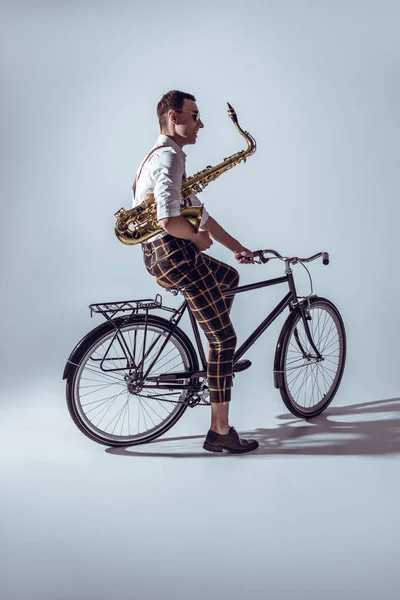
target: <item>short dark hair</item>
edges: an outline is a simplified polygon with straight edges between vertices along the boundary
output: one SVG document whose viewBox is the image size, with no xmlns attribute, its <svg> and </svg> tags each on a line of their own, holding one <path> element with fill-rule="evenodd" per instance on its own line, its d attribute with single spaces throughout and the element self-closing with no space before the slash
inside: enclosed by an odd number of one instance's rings
<svg viewBox="0 0 400 600">
<path fill-rule="evenodd" d="M 163 95 L 157 106 L 157 114 L 161 130 L 167 127 L 168 123 L 167 112 L 172 109 L 177 110 L 182 109 L 183 104 L 185 99 L 196 101 L 196 98 L 191 94 L 176 90 L 172 90 Z"/>
</svg>

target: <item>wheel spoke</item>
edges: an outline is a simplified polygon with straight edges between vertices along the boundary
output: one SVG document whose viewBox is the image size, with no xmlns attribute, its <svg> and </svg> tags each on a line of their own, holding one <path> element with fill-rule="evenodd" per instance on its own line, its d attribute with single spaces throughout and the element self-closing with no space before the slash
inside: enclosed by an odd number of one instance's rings
<svg viewBox="0 0 400 600">
<path fill-rule="evenodd" d="M 290 409 L 293 407 L 294 414 L 312 414 L 329 402 L 337 387 L 337 383 L 340 379 L 344 364 L 344 346 L 345 340 L 340 321 L 335 312 L 327 301 L 317 300 L 311 304 L 309 312 L 311 319 L 307 321 L 312 339 L 323 360 L 318 359 L 307 337 L 304 324 L 299 314 L 291 329 L 284 354 L 284 386 L 281 390 L 284 399 Z M 300 350 L 301 346 L 305 354 Z M 297 343 L 295 332 L 298 339 Z"/>
<path fill-rule="evenodd" d="M 174 389 L 174 384 L 167 390 L 159 390 L 145 386 L 151 384 L 151 380 L 142 382 L 135 379 L 138 365 L 142 362 L 143 374 L 155 359 L 150 376 L 154 377 L 176 371 L 186 371 L 193 369 L 191 356 L 186 348 L 176 335 L 172 334 L 165 345 L 165 340 L 169 334 L 169 330 L 153 323 L 148 324 L 145 342 L 145 322 L 139 319 L 135 322 L 123 324 L 117 336 L 115 328 L 98 339 L 82 359 L 76 371 L 73 386 L 74 410 L 83 426 L 83 432 L 87 430 L 97 439 L 101 439 L 105 443 L 139 443 L 155 437 L 172 425 L 186 409 L 185 398 L 189 391 L 181 387 Z M 104 371 L 108 366 L 118 371 Z M 189 382 L 188 378 L 182 382 Z"/>
</svg>

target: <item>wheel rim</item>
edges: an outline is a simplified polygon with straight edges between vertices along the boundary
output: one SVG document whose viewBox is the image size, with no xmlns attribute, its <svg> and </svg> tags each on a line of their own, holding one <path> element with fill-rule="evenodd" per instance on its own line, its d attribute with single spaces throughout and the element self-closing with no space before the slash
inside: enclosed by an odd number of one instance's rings
<svg viewBox="0 0 400 600">
<path fill-rule="evenodd" d="M 330 306 L 314 304 L 309 311 L 311 318 L 308 322 L 312 339 L 324 360 L 318 361 L 307 337 L 303 323 L 300 316 L 293 325 L 290 333 L 284 359 L 284 374 L 287 393 L 292 404 L 303 413 L 314 413 L 329 401 L 335 391 L 342 372 L 344 342 L 342 329 L 339 318 Z M 300 347 L 296 338 L 296 332 L 300 343 Z"/>
<path fill-rule="evenodd" d="M 120 344 L 113 340 L 116 331 L 112 330 L 95 343 L 86 353 L 76 371 L 73 387 L 75 409 L 83 425 L 95 436 L 111 442 L 139 441 L 150 437 L 161 429 L 166 428 L 177 416 L 182 409 L 182 404 L 188 390 L 159 390 L 144 388 L 138 393 L 130 393 L 125 377 L 127 370 L 108 372 L 102 370 L 100 364 L 103 358 L 103 368 L 112 369 L 127 366 L 127 361 L 121 349 Z M 184 347 L 177 337 L 171 336 L 160 356 L 149 373 L 150 377 L 175 371 L 184 371 L 190 369 L 189 357 Z M 122 328 L 121 333 L 136 363 L 143 352 L 144 328 L 143 323 L 133 323 Z M 153 324 L 147 324 L 146 349 L 155 341 L 154 347 L 144 362 L 144 373 L 149 367 L 169 332 Z M 183 379 L 179 381 L 186 384 L 190 379 Z"/>
</svg>

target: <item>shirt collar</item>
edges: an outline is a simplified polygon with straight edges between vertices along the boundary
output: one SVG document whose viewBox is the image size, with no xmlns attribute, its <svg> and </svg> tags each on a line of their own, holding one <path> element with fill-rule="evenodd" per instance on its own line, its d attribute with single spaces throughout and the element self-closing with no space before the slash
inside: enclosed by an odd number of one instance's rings
<svg viewBox="0 0 400 600">
<path fill-rule="evenodd" d="M 186 153 L 177 145 L 175 141 L 166 135 L 162 134 L 160 134 L 157 140 L 157 144 L 161 144 L 164 145 L 169 146 L 176 150 L 182 157 L 184 160 L 186 157 Z"/>
</svg>

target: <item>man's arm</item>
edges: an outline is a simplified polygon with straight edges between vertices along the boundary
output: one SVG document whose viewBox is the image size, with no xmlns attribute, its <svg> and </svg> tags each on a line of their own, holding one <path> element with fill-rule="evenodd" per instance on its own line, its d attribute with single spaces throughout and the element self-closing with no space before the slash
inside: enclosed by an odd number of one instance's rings
<svg viewBox="0 0 400 600">
<path fill-rule="evenodd" d="M 180 209 L 181 187 L 184 170 L 184 164 L 175 151 L 168 148 L 159 157 L 156 166 L 153 171 L 152 175 L 155 182 L 154 191 L 154 195 L 157 205 L 157 220 L 166 232 L 176 237 L 189 240 L 195 243 L 200 251 L 208 249 L 213 242 L 208 232 L 204 231 L 198 231 L 197 234 L 187 220 L 181 214 Z"/>
<path fill-rule="evenodd" d="M 215 219 L 209 216 L 202 228 L 208 231 L 213 238 L 233 252 L 239 252 L 244 248 L 237 239 L 233 238 L 227 231 L 223 229 Z"/>
<path fill-rule="evenodd" d="M 212 237 L 213 238 L 233 252 L 236 259 L 240 264 L 254 263 L 253 253 L 247 248 L 242 245 L 237 239 L 232 237 L 227 231 L 223 229 L 215 219 L 209 216 L 202 229 L 207 230 Z"/>
<path fill-rule="evenodd" d="M 197 235 L 193 228 L 190 224 L 188 220 L 182 216 L 175 216 L 171 217 L 159 219 L 159 223 L 167 233 L 176 237 L 192 241 L 195 241 Z"/>
<path fill-rule="evenodd" d="M 194 242 L 200 251 L 206 250 L 211 246 L 213 242 L 208 232 L 200 230 L 196 233 L 186 218 L 182 216 L 175 216 L 173 217 L 164 218 L 159 220 L 160 224 L 167 233 L 176 237 L 185 239 Z"/>
</svg>

